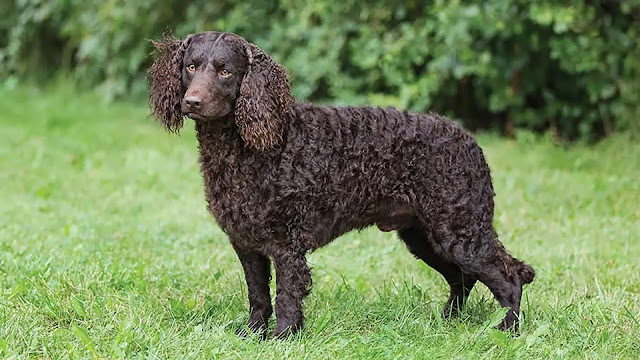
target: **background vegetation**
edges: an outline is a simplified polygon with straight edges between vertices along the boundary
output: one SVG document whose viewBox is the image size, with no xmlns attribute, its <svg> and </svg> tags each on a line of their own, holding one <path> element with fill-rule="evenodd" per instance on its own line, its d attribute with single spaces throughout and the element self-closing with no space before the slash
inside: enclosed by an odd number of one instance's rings
<svg viewBox="0 0 640 360">
<path fill-rule="evenodd" d="M 640 87 L 640 0 L 615 1 L 556 0 L 450 0 L 370 0 L 260 0 L 256 1 L 164 0 L 9 0 L 0 2 L 0 75 L 8 87 L 27 78 L 43 81 L 53 74 L 69 75 L 80 87 L 97 87 L 104 99 L 142 97 L 146 90 L 144 72 L 149 64 L 150 43 L 145 39 L 158 38 L 167 28 L 179 35 L 214 29 L 235 32 L 256 43 L 288 68 L 294 80 L 294 90 L 298 98 L 336 103 L 392 105 L 417 111 L 435 110 L 461 120 L 470 128 L 498 127 L 511 135 L 516 126 L 538 131 L 550 130 L 556 139 L 595 139 L 619 129 L 638 130 Z"/>
</svg>

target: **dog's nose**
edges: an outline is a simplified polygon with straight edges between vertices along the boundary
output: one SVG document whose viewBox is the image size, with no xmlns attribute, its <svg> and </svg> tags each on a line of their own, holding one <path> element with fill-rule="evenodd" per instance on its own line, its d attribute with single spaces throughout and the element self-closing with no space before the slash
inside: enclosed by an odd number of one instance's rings
<svg viewBox="0 0 640 360">
<path fill-rule="evenodd" d="M 192 109 L 199 109 L 201 104 L 201 97 L 198 95 L 188 95 L 185 97 L 185 101 L 188 107 Z"/>
</svg>

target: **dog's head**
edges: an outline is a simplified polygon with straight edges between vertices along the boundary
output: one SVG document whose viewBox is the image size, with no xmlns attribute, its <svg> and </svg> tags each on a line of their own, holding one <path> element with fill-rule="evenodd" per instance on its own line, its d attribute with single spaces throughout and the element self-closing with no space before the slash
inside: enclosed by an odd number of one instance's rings
<svg viewBox="0 0 640 360">
<path fill-rule="evenodd" d="M 160 41 L 152 42 L 160 54 L 149 70 L 150 86 L 150 103 L 153 108 L 153 115 L 160 120 L 169 131 L 177 132 L 182 126 L 185 115 L 197 121 L 212 122 L 222 127 L 232 125 L 233 120 L 246 144 L 262 151 L 277 144 L 281 138 L 282 125 L 294 102 L 291 92 L 286 70 L 257 47 L 235 34 L 215 32 L 207 32 L 188 36 L 183 40 L 168 37 Z"/>
</svg>

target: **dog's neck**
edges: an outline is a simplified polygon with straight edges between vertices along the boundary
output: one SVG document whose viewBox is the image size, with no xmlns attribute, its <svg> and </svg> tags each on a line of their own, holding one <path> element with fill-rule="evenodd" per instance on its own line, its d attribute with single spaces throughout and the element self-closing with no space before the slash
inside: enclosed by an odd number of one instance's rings
<svg viewBox="0 0 640 360">
<path fill-rule="evenodd" d="M 225 217 L 226 209 L 234 203 L 249 200 L 239 200 L 244 196 L 256 197 L 256 193 L 252 190 L 247 190 L 246 186 L 254 186 L 259 183 L 252 180 L 266 178 L 266 172 L 272 171 L 280 153 L 276 150 L 262 152 L 246 145 L 239 132 L 235 123 L 228 127 L 222 127 L 217 123 L 196 121 L 196 134 L 199 144 L 199 160 L 203 179 L 205 184 L 204 188 L 209 210 L 221 224 L 229 220 Z"/>
<path fill-rule="evenodd" d="M 279 133 L 280 143 L 276 144 L 267 150 L 257 150 L 246 142 L 240 134 L 240 130 L 235 120 L 233 112 L 224 118 L 213 121 L 195 121 L 195 128 L 202 155 L 203 148 L 213 156 L 222 157 L 231 153 L 239 154 L 243 153 L 246 156 L 254 156 L 259 155 L 268 156 L 272 156 L 277 153 L 282 149 L 282 141 L 287 137 L 287 129 L 284 123 L 280 125 Z"/>
<path fill-rule="evenodd" d="M 233 160 L 238 154 L 244 151 L 245 146 L 236 126 L 231 119 L 224 119 L 218 122 L 202 121 L 196 121 L 195 128 L 197 138 L 199 142 L 199 148 L 201 157 L 210 157 L 212 161 L 213 159 L 226 160 Z"/>
</svg>

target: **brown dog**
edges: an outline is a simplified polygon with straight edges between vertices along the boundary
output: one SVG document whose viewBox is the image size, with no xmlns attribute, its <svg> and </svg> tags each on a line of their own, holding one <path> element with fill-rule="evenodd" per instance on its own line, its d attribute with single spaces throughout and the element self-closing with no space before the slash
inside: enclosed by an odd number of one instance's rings
<svg viewBox="0 0 640 360">
<path fill-rule="evenodd" d="M 154 115 L 171 131 L 179 131 L 185 116 L 195 120 L 208 208 L 227 235 L 243 266 L 248 288 L 250 308 L 249 327 L 264 334 L 273 310 L 269 289 L 271 260 L 275 267 L 277 286 L 275 336 L 287 336 L 303 327 L 302 300 L 309 292 L 312 278 L 304 256 L 348 231 L 376 224 L 382 231 L 396 231 L 412 253 L 442 274 L 450 285 L 450 296 L 444 311 L 446 316 L 456 315 L 477 280 L 487 285 L 502 306 L 510 308 L 500 328 L 516 330 L 523 284 L 530 283 L 535 276 L 532 268 L 509 255 L 499 241 L 493 227 L 494 193 L 489 170 L 481 150 L 473 138 L 453 122 L 434 114 L 414 114 L 390 108 L 325 107 L 296 102 L 292 96 L 285 69 L 255 46 L 233 33 L 207 32 L 182 39 L 166 39 L 155 43 L 160 55 L 149 71 L 151 83 L 150 99 Z"/>
</svg>

